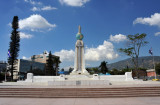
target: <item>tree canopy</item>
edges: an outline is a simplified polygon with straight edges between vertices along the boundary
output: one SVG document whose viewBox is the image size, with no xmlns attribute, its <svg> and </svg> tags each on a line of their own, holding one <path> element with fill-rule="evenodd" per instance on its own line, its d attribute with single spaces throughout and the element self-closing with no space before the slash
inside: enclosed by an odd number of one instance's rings
<svg viewBox="0 0 160 105">
<path fill-rule="evenodd" d="M 60 58 L 61 57 L 55 56 L 53 61 L 55 65 L 56 75 L 58 75 L 59 65 L 61 63 Z"/>
<path fill-rule="evenodd" d="M 156 73 L 159 74 L 160 74 L 160 63 L 157 63 L 155 66 Z"/>
<path fill-rule="evenodd" d="M 108 63 L 104 61 L 102 61 L 99 67 L 100 71 L 102 72 L 100 73 L 106 74 L 107 71 L 108 73 L 108 69 L 106 64 Z"/>
<path fill-rule="evenodd" d="M 8 52 L 9 58 L 8 56 L 8 61 L 9 65 L 11 65 L 10 69 L 11 75 L 11 81 L 13 81 L 13 73 L 15 69 L 15 65 L 18 61 L 17 62 L 17 58 L 19 54 L 18 55 L 20 48 L 19 49 L 20 45 L 20 36 L 19 31 L 17 31 L 19 27 L 18 20 L 18 16 L 14 16 L 12 23 L 12 26 L 13 30 L 12 30 L 10 39 L 11 39 L 9 46 Z"/>
<path fill-rule="evenodd" d="M 148 42 L 145 40 L 145 39 L 147 35 L 144 33 L 140 34 L 130 35 L 127 36 L 128 39 L 127 48 L 120 48 L 119 51 L 127 55 L 128 56 L 130 56 L 134 64 L 135 68 L 135 70 L 138 70 L 138 59 L 140 52 L 141 47 L 145 46 Z M 137 77 L 140 77 L 138 75 L 138 71 L 137 73 Z"/>
<path fill-rule="evenodd" d="M 53 57 L 51 52 L 50 50 L 48 58 L 46 62 L 46 68 L 45 66 L 46 71 L 45 74 L 48 75 L 56 75 L 56 73 L 53 67 L 54 63 Z"/>
</svg>

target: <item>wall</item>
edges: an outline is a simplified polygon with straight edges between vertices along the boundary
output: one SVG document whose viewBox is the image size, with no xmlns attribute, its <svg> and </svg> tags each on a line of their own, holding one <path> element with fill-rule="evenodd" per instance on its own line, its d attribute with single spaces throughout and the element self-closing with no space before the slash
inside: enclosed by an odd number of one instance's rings
<svg viewBox="0 0 160 105">
<path fill-rule="evenodd" d="M 100 75 L 100 80 L 104 80 L 115 81 L 125 81 L 126 80 L 126 76 L 124 75 L 109 75 L 105 76 L 107 75 L 102 75 L 101 77 Z"/>
<path fill-rule="evenodd" d="M 75 81 L 80 80 L 86 80 L 84 81 L 88 80 L 86 81 L 91 80 L 91 81 L 94 80 L 100 80 L 115 81 L 132 81 L 133 79 L 131 73 L 132 72 L 126 72 L 125 75 L 100 75 L 100 76 L 97 74 L 87 76 L 85 75 L 68 75 L 52 76 L 33 76 L 33 75 L 32 73 L 28 73 L 27 76 L 26 82 L 41 82 L 56 81 L 60 81 L 71 80 Z"/>
<path fill-rule="evenodd" d="M 153 71 L 149 72 L 147 72 L 147 76 L 155 76 L 155 72 Z"/>
<path fill-rule="evenodd" d="M 33 82 L 43 82 L 54 81 L 60 78 L 60 76 L 33 76 Z"/>
</svg>

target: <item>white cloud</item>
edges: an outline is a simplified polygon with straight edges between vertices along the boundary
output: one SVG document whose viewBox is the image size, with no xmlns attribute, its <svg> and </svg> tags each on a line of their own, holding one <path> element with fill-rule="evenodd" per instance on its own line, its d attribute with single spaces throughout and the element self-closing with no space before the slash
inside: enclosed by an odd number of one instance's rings
<svg viewBox="0 0 160 105">
<path fill-rule="evenodd" d="M 23 56 L 22 59 L 27 59 L 27 57 Z"/>
<path fill-rule="evenodd" d="M 43 11 L 54 10 L 58 9 L 56 7 L 48 6 L 43 6 L 45 5 L 41 2 L 37 2 L 32 0 L 23 0 L 28 3 L 29 3 L 35 7 L 31 8 L 31 11 L 35 12 L 36 11 Z"/>
<path fill-rule="evenodd" d="M 49 6 L 44 6 L 43 8 L 35 7 L 34 7 L 31 9 L 33 12 L 38 11 L 43 11 L 56 10 L 57 8 Z"/>
<path fill-rule="evenodd" d="M 42 31 L 44 28 L 44 30 L 47 29 L 48 29 L 48 30 L 53 28 L 56 27 L 56 24 L 52 24 L 48 22 L 45 18 L 40 15 L 36 14 L 31 15 L 30 17 L 23 19 L 19 21 L 19 28 L 22 29 L 28 29 L 32 31 Z"/>
<path fill-rule="evenodd" d="M 113 44 L 111 42 L 105 41 L 104 41 L 103 45 L 100 45 L 96 48 L 87 48 L 85 54 L 85 59 L 89 61 L 98 61 L 107 59 L 110 60 L 114 59 L 118 57 L 118 55 L 119 54 L 115 53 Z"/>
<path fill-rule="evenodd" d="M 12 27 L 12 24 L 10 23 L 8 23 L 8 26 Z"/>
<path fill-rule="evenodd" d="M 31 34 L 27 34 L 22 32 L 20 32 L 20 38 L 23 39 L 29 39 L 33 37 Z"/>
<path fill-rule="evenodd" d="M 150 25 L 151 26 L 156 26 L 160 27 L 160 13 L 156 13 L 153 15 L 150 16 L 152 17 L 146 17 L 144 18 L 140 17 L 133 21 L 133 24 L 137 24 L 137 23 Z"/>
<path fill-rule="evenodd" d="M 90 61 L 94 61 L 107 60 L 105 59 L 111 60 L 117 58 L 119 55 L 116 53 L 115 53 L 113 44 L 111 42 L 105 41 L 104 42 L 101 46 L 100 44 L 97 48 L 86 48 L 85 51 L 85 60 Z M 63 61 L 74 61 L 75 52 L 72 50 L 62 50 L 59 52 L 55 52 L 54 55 L 60 56 L 60 60 Z"/>
<path fill-rule="evenodd" d="M 22 59 L 27 60 L 31 60 L 31 58 L 28 58 L 24 56 L 23 55 Z"/>
<path fill-rule="evenodd" d="M 72 50 L 62 50 L 59 52 L 55 52 L 54 55 L 59 56 L 60 56 L 60 60 L 63 61 L 73 61 L 74 59 L 75 52 Z"/>
<path fill-rule="evenodd" d="M 24 0 L 24 1 L 33 5 L 41 5 L 42 3 L 41 2 L 37 2 L 32 0 Z"/>
<path fill-rule="evenodd" d="M 58 1 L 62 4 L 65 4 L 69 6 L 76 6 L 80 7 L 84 5 L 86 3 L 90 1 L 91 0 L 60 0 Z"/>
<path fill-rule="evenodd" d="M 160 32 L 156 32 L 155 35 L 156 36 L 160 36 Z"/>
<path fill-rule="evenodd" d="M 45 11 L 49 10 L 53 10 L 57 9 L 57 8 L 49 6 L 43 6 L 45 7 L 41 8 L 41 10 Z"/>
<path fill-rule="evenodd" d="M 126 35 L 118 34 L 113 36 L 111 35 L 110 34 L 110 39 L 109 40 L 113 42 L 119 43 L 119 42 L 127 40 L 127 39 Z"/>
<path fill-rule="evenodd" d="M 112 60 L 118 57 L 119 55 L 114 51 L 114 47 L 112 43 L 108 41 L 104 41 L 103 44 L 98 46 L 99 47 L 94 48 L 90 48 L 86 47 L 85 50 L 85 60 L 88 61 L 93 61 L 108 60 Z M 75 52 L 72 50 L 62 50 L 58 52 L 53 53 L 55 54 L 54 55 L 60 56 L 60 60 L 63 61 L 74 61 Z"/>
<path fill-rule="evenodd" d="M 35 12 L 36 11 L 40 11 L 40 8 L 35 7 L 34 6 L 31 10 Z"/>
</svg>

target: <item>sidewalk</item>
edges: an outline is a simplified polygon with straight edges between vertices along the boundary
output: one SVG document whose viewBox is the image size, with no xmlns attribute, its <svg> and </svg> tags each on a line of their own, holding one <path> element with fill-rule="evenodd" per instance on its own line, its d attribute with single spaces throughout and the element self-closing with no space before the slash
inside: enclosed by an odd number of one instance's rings
<svg viewBox="0 0 160 105">
<path fill-rule="evenodd" d="M 0 98 L 0 105 L 160 105 L 160 97 L 134 97 L 130 98 L 31 98 L 33 99 L 29 98 Z"/>
<path fill-rule="evenodd" d="M 127 98 L 0 98 L 0 105 L 160 105 L 160 97 L 129 97 Z M 143 82 L 143 84 L 137 82 L 133 83 L 132 81 L 132 84 L 126 83 L 122 85 L 121 83 L 122 82 L 114 82 L 114 84 L 113 85 L 101 86 L 64 86 L 48 86 L 40 85 L 42 86 L 34 85 L 19 85 L 7 83 L 0 83 L 0 88 L 107 88 L 130 87 L 145 87 L 160 86 L 160 82 L 153 82 L 149 81 L 147 82 Z M 120 83 L 121 85 L 119 85 Z"/>
</svg>

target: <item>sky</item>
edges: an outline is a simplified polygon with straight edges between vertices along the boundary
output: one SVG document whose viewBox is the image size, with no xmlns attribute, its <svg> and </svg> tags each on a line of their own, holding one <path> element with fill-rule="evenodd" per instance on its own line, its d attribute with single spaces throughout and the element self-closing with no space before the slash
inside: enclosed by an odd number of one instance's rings
<svg viewBox="0 0 160 105">
<path fill-rule="evenodd" d="M 19 16 L 19 28 L 21 40 L 20 41 L 20 46 L 19 59 L 29 59 L 33 55 L 37 55 L 43 53 L 45 50 L 49 52 L 50 51 L 55 55 L 60 56 L 61 63 L 59 67 L 67 69 L 74 66 L 74 55 L 75 51 L 76 35 L 78 32 L 78 26 L 81 25 L 81 31 L 84 36 L 83 41 L 85 45 L 85 53 L 86 67 L 94 67 L 99 66 L 101 62 L 105 60 L 109 63 L 116 62 L 130 57 L 128 57 L 118 51 L 119 48 L 125 48 L 127 41 L 127 35 L 131 35 L 145 33 L 147 34 L 146 41 L 150 42 L 140 50 L 140 56 L 150 56 L 148 51 L 152 46 L 153 54 L 156 56 L 160 56 L 160 47 L 159 49 L 160 41 L 160 5 L 160 0 L 0 0 L 0 60 L 7 61 L 7 52 L 9 48 L 10 37 L 12 29 L 11 24 L 14 16 Z"/>
</svg>

